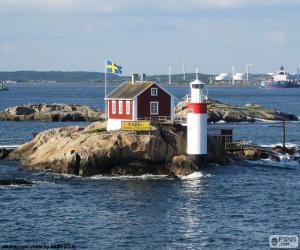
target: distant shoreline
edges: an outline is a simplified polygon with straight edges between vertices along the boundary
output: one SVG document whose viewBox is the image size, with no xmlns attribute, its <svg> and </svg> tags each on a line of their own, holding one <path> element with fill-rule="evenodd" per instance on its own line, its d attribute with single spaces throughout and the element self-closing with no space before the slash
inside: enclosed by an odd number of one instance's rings
<svg viewBox="0 0 300 250">
<path fill-rule="evenodd" d="M 24 81 L 20 82 L 12 82 L 5 84 L 8 85 L 17 85 L 21 84 L 38 85 L 59 85 L 63 84 L 78 85 L 83 85 L 87 84 L 103 86 L 104 88 L 105 82 L 82 81 L 35 81 Z M 256 85 L 252 84 L 242 84 L 238 83 L 233 85 L 231 84 L 207 84 L 207 86 L 215 88 L 222 87 L 227 87 L 231 88 L 238 87 L 257 87 Z M 189 82 L 185 82 L 187 83 L 172 83 L 171 85 L 167 83 L 160 83 L 162 86 L 167 87 L 189 87 Z M 124 82 L 107 82 L 107 85 L 114 86 L 116 86 L 121 84 Z"/>
<path fill-rule="evenodd" d="M 75 71 L 71 72 L 53 71 L 17 71 L 13 72 L 0 72 L 0 81 L 4 81 L 9 84 L 20 83 L 43 83 L 47 84 L 68 83 L 79 83 L 102 84 L 105 79 L 105 74 L 100 72 L 91 72 Z M 185 85 L 189 83 L 195 79 L 195 73 L 186 73 L 184 78 L 183 74 L 172 74 L 172 82 L 177 83 L 171 85 Z M 131 76 L 121 76 L 109 74 L 107 76 L 107 84 L 119 84 L 125 81 L 131 80 Z M 169 81 L 169 75 L 147 75 L 146 79 L 150 81 L 154 81 L 164 85 L 168 85 Z M 215 74 L 207 74 L 199 73 L 199 79 L 204 82 L 207 83 L 217 75 Z M 251 85 L 262 80 L 265 75 L 261 74 L 251 74 L 252 78 L 250 84 Z M 240 86 L 249 85 L 248 83 L 240 84 L 238 83 L 234 86 Z M 221 84 L 216 84 L 216 86 L 223 86 L 223 83 Z M 230 82 L 228 85 L 226 83 L 224 86 L 230 86 Z"/>
</svg>

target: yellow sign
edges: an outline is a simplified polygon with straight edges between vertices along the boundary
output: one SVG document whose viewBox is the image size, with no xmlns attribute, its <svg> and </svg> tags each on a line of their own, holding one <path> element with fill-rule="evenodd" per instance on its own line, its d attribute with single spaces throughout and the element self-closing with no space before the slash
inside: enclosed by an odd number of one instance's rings
<svg viewBox="0 0 300 250">
<path fill-rule="evenodd" d="M 151 126 L 150 127 L 150 122 L 148 121 L 122 121 L 122 127 L 121 125 L 122 130 L 140 130 L 138 131 L 145 130 L 150 130 Z"/>
</svg>

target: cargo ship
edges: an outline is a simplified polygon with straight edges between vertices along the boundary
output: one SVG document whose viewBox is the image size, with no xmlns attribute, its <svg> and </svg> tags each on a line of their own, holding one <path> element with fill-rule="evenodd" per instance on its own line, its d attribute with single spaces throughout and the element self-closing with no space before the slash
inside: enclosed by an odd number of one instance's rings
<svg viewBox="0 0 300 250">
<path fill-rule="evenodd" d="M 297 79 L 292 78 L 289 73 L 286 72 L 283 66 L 281 66 L 280 70 L 275 72 L 276 73 L 271 73 L 269 78 L 261 82 L 260 86 L 264 88 L 270 89 L 279 88 L 299 88 L 300 86 L 298 79 L 298 75 L 297 74 Z"/>
</svg>

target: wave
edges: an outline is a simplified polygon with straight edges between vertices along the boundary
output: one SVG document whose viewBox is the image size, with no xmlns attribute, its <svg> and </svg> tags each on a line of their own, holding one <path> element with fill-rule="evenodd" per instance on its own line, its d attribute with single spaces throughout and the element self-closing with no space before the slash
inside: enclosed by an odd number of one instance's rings
<svg viewBox="0 0 300 250">
<path fill-rule="evenodd" d="M 204 176 L 203 175 L 201 172 L 195 172 L 191 174 L 186 176 L 179 176 L 179 178 L 183 180 L 198 179 Z"/>
<path fill-rule="evenodd" d="M 1 184 L 0 189 L 16 189 L 23 188 L 21 189 L 26 188 L 31 188 L 32 186 L 33 185 L 19 184 L 13 184 L 9 185 L 2 185 Z"/>
<path fill-rule="evenodd" d="M 77 178 L 81 179 L 98 180 L 110 180 L 114 179 L 119 180 L 157 180 L 161 179 L 170 180 L 175 179 L 167 175 L 155 175 L 151 174 L 135 175 L 117 175 L 113 176 L 105 175 L 97 175 L 86 177 L 79 176 L 71 174 L 62 174 L 50 172 L 45 172 L 41 171 L 41 172 L 34 173 L 34 175 L 45 175 L 45 174 L 58 179 L 64 179 L 62 178 L 70 179 Z M 212 175 L 210 174 L 203 175 L 201 172 L 195 172 L 191 174 L 186 176 L 178 176 L 180 180 L 185 180 L 198 179 L 202 177 L 212 177 Z M 49 184 L 52 182 L 46 181 L 39 181 L 33 180 L 34 183 L 39 184 Z"/>
<path fill-rule="evenodd" d="M 271 147 L 273 148 L 277 146 L 282 146 L 282 142 L 277 142 L 279 143 L 267 144 L 259 144 L 259 146 L 264 147 Z M 299 144 L 289 143 L 284 144 L 288 147 L 296 147 L 294 148 L 300 147 L 300 146 Z"/>
<path fill-rule="evenodd" d="M 127 175 L 113 176 L 109 176 L 97 175 L 89 177 L 85 177 L 92 180 L 105 180 L 118 179 L 122 180 L 135 179 L 144 179 L 142 180 L 151 179 L 169 179 L 171 178 L 167 175 L 159 175 L 146 174 L 142 175 L 135 176 L 131 175 Z"/>
<path fill-rule="evenodd" d="M 290 158 L 285 155 L 282 156 L 280 156 L 281 160 L 282 161 L 273 161 L 269 159 L 265 159 L 254 161 L 247 160 L 246 162 L 249 164 L 254 165 L 258 165 L 270 167 L 274 167 L 286 169 L 291 169 L 300 170 L 300 163 L 297 161 L 289 159 Z"/>
<path fill-rule="evenodd" d="M 152 180 L 159 179 L 166 179 L 173 180 L 173 178 L 168 176 L 169 175 L 161 175 L 143 174 L 145 175 L 135 176 L 126 175 L 122 176 L 108 176 L 98 175 L 90 177 L 86 177 L 93 180 L 101 180 L 119 179 L 123 180 L 140 179 L 146 180 L 148 179 Z M 182 180 L 186 180 L 197 179 L 204 177 L 210 177 L 213 175 L 208 174 L 204 176 L 201 172 L 195 172 L 191 174 L 186 176 L 180 176 L 178 177 Z"/>
<path fill-rule="evenodd" d="M 255 121 L 263 123 L 282 123 L 282 120 L 271 120 L 256 118 L 254 118 Z M 290 120 L 285 122 L 288 123 L 299 123 L 300 121 L 300 117 L 298 117 L 298 120 L 294 121 Z"/>
<path fill-rule="evenodd" d="M 258 121 L 268 123 L 277 123 L 282 121 L 279 120 L 271 120 L 256 118 L 253 119 L 256 121 Z"/>
<path fill-rule="evenodd" d="M 50 171 L 45 170 L 42 170 L 34 172 L 31 174 L 34 176 L 45 176 L 55 178 L 82 178 L 82 176 L 80 176 L 72 174 L 68 174 L 58 173 Z"/>
</svg>

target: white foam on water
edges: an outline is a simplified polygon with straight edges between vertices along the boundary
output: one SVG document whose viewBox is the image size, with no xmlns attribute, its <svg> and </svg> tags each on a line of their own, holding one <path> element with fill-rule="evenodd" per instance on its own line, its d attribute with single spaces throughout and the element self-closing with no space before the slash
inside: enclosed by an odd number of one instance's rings
<svg viewBox="0 0 300 250">
<path fill-rule="evenodd" d="M 227 123 L 223 120 L 219 120 L 221 121 L 215 122 L 218 123 Z"/>
<path fill-rule="evenodd" d="M 179 178 L 183 180 L 200 179 L 199 178 L 203 177 L 203 174 L 200 172 L 195 172 L 191 174 L 186 176 L 180 176 Z"/>
<path fill-rule="evenodd" d="M 298 117 L 297 116 L 298 120 L 290 121 L 287 122 L 289 123 L 300 123 L 300 117 Z"/>
<path fill-rule="evenodd" d="M 166 175 L 155 175 L 149 174 L 145 174 L 140 177 L 143 179 L 159 179 L 168 178 L 168 176 Z"/>
<path fill-rule="evenodd" d="M 9 189 L 14 188 L 12 189 L 27 188 L 31 188 L 32 185 L 20 184 L 12 184 L 10 185 L 4 185 L 0 186 L 0 189 Z"/>
<path fill-rule="evenodd" d="M 287 161 L 291 160 L 291 158 L 289 154 L 281 154 L 283 155 L 279 155 L 280 160 L 283 161 Z"/>
<path fill-rule="evenodd" d="M 140 179 L 145 179 L 143 180 L 150 179 L 166 179 L 170 178 L 166 175 L 159 175 L 146 174 L 138 176 L 129 175 L 111 176 L 96 175 L 91 177 L 86 177 L 93 180 L 106 180 L 117 179 L 121 180 Z"/>
<path fill-rule="evenodd" d="M 36 180 L 32 180 L 30 181 L 34 183 L 32 184 L 51 184 L 51 185 L 56 183 L 47 181 Z"/>
<path fill-rule="evenodd" d="M 279 143 L 267 144 L 261 144 L 258 146 L 265 147 L 273 147 L 273 148 L 277 146 L 282 146 L 282 142 L 277 142 Z M 286 143 L 286 147 L 294 147 L 296 148 L 300 146 L 300 145 L 291 143 Z"/>
<path fill-rule="evenodd" d="M 82 176 L 71 174 L 66 174 L 53 172 L 44 170 L 41 170 L 37 172 L 33 172 L 32 175 L 37 176 L 43 175 L 44 176 L 48 176 L 56 178 L 82 178 Z"/>
<path fill-rule="evenodd" d="M 52 172 L 45 171 L 41 171 L 33 174 L 34 175 L 49 175 L 55 178 L 67 178 L 74 179 L 72 178 L 89 179 L 95 180 L 106 179 L 167 179 L 169 178 L 168 175 L 155 175 L 151 174 L 137 175 L 117 175 L 113 176 L 103 175 L 96 175 L 87 177 L 79 176 L 81 175 L 67 174 L 63 174 Z"/>
<path fill-rule="evenodd" d="M 275 167 L 289 169 L 299 169 L 300 171 L 300 164 L 298 161 L 292 160 L 288 157 L 284 156 L 279 157 L 283 160 L 279 161 L 274 161 L 269 159 L 265 159 L 254 161 L 247 161 L 247 163 L 254 165 L 259 165 L 271 167 Z"/>
<path fill-rule="evenodd" d="M 103 175 L 97 175 L 86 177 L 79 176 L 70 174 L 62 174 L 50 172 L 40 172 L 38 173 L 34 173 L 34 175 L 45 174 L 45 173 L 55 177 L 53 178 L 78 178 L 94 180 L 110 180 L 114 179 L 121 180 L 136 180 L 141 179 L 139 180 L 144 180 L 167 179 L 171 180 L 175 179 L 167 175 L 156 175 L 150 174 L 136 175 L 117 175 L 113 176 Z M 200 172 L 195 172 L 191 174 L 186 176 L 178 176 L 180 179 L 185 180 L 194 179 L 198 179 L 202 177 L 211 177 L 214 175 L 208 174 L 204 175 Z M 52 184 L 51 182 L 43 181 L 38 181 L 34 180 L 33 182 L 37 184 L 39 183 L 48 184 Z"/>
<path fill-rule="evenodd" d="M 256 118 L 254 118 L 255 121 L 259 121 L 269 123 L 277 123 L 281 121 L 279 120 L 271 120 Z"/>
</svg>

